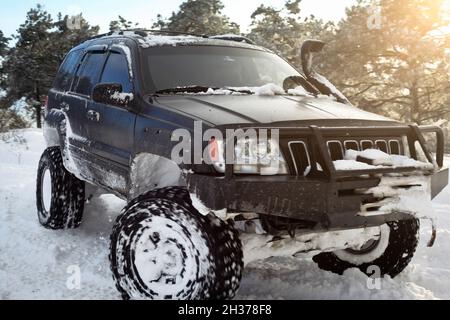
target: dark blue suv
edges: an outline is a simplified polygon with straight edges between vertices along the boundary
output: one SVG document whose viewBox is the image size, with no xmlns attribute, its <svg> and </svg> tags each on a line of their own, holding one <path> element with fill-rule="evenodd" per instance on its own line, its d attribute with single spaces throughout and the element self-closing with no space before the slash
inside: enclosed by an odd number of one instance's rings
<svg viewBox="0 0 450 320">
<path fill-rule="evenodd" d="M 414 212 L 391 205 L 413 190 L 429 198 L 436 196 L 448 182 L 448 171 L 443 168 L 443 135 L 439 128 L 407 125 L 356 108 L 328 81 L 313 69 L 312 54 L 321 50 L 323 43 L 312 40 L 305 41 L 301 53 L 303 73 L 271 51 L 253 44 L 249 39 L 231 35 L 210 37 L 177 34 L 160 31 L 131 30 L 103 35 L 82 43 L 67 54 L 48 96 L 44 132 L 48 147 L 40 162 L 37 180 L 37 205 L 39 221 L 44 227 L 52 229 L 76 228 L 81 224 L 87 183 L 103 189 L 129 202 L 118 218 L 111 237 L 110 268 L 123 299 L 232 299 L 238 289 L 244 264 L 254 259 L 278 255 L 296 255 L 302 252 L 317 251 L 314 260 L 322 269 L 340 273 L 353 266 L 367 272 L 368 266 L 377 266 L 382 274 L 397 276 L 412 259 L 418 240 L 419 221 Z M 433 151 L 424 139 L 425 134 L 435 134 Z M 405 166 L 391 161 L 413 157 Z M 379 193 L 381 188 L 390 188 L 390 194 Z M 241 138 L 228 132 L 244 134 Z"/>
</svg>

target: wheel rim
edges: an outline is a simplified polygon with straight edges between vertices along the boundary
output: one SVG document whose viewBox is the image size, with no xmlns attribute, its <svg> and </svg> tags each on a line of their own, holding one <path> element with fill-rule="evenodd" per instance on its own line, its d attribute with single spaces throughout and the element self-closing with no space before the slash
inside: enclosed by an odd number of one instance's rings
<svg viewBox="0 0 450 320">
<path fill-rule="evenodd" d="M 135 268 L 141 281 L 150 292 L 155 293 L 161 298 L 169 297 L 173 298 L 177 297 L 182 298 L 183 292 L 185 293 L 191 289 L 198 280 L 199 272 L 198 252 L 193 245 L 189 237 L 189 233 L 179 225 L 173 221 L 160 217 L 153 217 L 150 223 L 137 235 L 134 253 L 134 262 Z"/>
<path fill-rule="evenodd" d="M 367 242 L 359 249 L 354 249 L 350 248 L 346 249 L 346 251 L 352 254 L 357 255 L 363 255 L 368 253 L 372 251 L 379 245 L 380 241 L 380 239 L 372 239 Z M 381 237 L 381 232 L 379 236 Z"/>
<path fill-rule="evenodd" d="M 372 263 L 383 255 L 387 248 L 389 244 L 390 233 L 390 229 L 389 225 L 385 224 L 380 227 L 380 235 L 378 239 L 369 240 L 362 247 L 357 249 L 351 248 L 334 252 L 335 255 L 341 260 L 348 262 L 357 266 L 362 265 L 366 263 Z"/>
<path fill-rule="evenodd" d="M 51 174 L 49 169 L 46 169 L 42 176 L 41 188 L 42 194 L 42 203 L 44 211 L 44 215 L 47 215 L 48 211 L 49 213 L 51 209 L 52 195 L 52 191 Z"/>
</svg>

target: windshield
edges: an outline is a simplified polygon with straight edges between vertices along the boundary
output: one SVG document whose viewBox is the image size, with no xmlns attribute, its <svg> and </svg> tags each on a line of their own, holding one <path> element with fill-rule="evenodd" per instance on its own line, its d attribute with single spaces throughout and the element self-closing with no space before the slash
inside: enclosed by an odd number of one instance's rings
<svg viewBox="0 0 450 320">
<path fill-rule="evenodd" d="M 298 77 L 304 78 L 298 71 L 277 55 L 268 52 L 242 48 L 210 46 L 179 46 L 175 47 L 163 47 L 146 49 L 146 54 L 149 72 L 155 91 L 159 91 L 179 87 L 192 87 L 229 88 L 258 87 L 268 84 L 274 84 L 282 88 L 287 78 Z"/>
</svg>

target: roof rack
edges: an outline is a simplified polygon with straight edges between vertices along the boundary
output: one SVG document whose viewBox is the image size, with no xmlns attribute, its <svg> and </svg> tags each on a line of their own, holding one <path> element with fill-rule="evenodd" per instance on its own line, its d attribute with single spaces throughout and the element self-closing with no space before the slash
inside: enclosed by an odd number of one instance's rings
<svg viewBox="0 0 450 320">
<path fill-rule="evenodd" d="M 178 35 L 182 35 L 199 37 L 209 39 L 225 40 L 229 41 L 242 42 L 249 44 L 256 45 L 253 41 L 246 37 L 238 35 L 234 35 L 230 34 L 226 35 L 215 35 L 211 36 L 203 34 L 197 34 L 193 33 L 176 31 L 166 30 L 145 29 L 141 28 L 134 28 L 132 29 L 124 29 L 115 31 L 111 31 L 107 33 L 97 35 L 90 38 L 88 40 L 98 39 L 106 36 L 119 35 L 124 35 L 125 32 L 131 32 L 137 35 L 142 37 L 146 37 L 150 34 L 157 34 Z"/>
<path fill-rule="evenodd" d="M 149 29 L 136 28 L 132 29 L 124 29 L 113 31 L 111 31 L 93 36 L 86 40 L 92 40 L 100 38 L 107 36 L 118 35 L 124 35 L 125 32 L 130 32 L 142 37 L 146 37 L 150 34 L 161 34 L 182 35 L 187 35 L 205 38 L 210 38 L 208 37 L 210 36 L 191 33 L 165 30 L 155 30 Z"/>
<path fill-rule="evenodd" d="M 214 39 L 231 41 L 242 42 L 253 45 L 255 45 L 255 42 L 248 38 L 240 35 L 226 34 L 228 35 L 221 35 L 209 36 L 210 39 Z"/>
<path fill-rule="evenodd" d="M 100 38 L 107 36 L 113 35 L 114 33 L 113 31 L 109 31 L 111 32 L 96 35 L 88 38 L 87 40 L 92 40 Z"/>
<path fill-rule="evenodd" d="M 204 34 L 200 34 L 185 32 L 166 30 L 146 29 L 139 28 L 135 28 L 133 29 L 126 29 L 118 31 L 119 34 L 126 32 L 133 32 L 138 35 L 145 37 L 149 35 L 150 34 L 159 34 L 178 35 L 184 35 L 200 37 L 204 38 L 208 38 L 209 36 Z"/>
</svg>

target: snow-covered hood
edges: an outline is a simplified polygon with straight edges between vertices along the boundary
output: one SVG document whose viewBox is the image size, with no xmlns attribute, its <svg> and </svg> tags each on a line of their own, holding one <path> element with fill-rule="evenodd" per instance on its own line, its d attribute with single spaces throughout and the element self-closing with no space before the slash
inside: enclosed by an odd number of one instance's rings
<svg viewBox="0 0 450 320">
<path fill-rule="evenodd" d="M 358 120 L 380 122 L 388 122 L 395 123 L 395 121 L 372 113 L 367 112 L 352 106 L 336 102 L 331 99 L 326 97 L 318 98 L 303 96 L 289 96 L 285 95 L 269 96 L 245 95 L 177 95 L 175 96 L 161 96 L 156 99 L 157 103 L 217 126 L 235 124 L 260 124 L 283 123 L 302 121 L 331 120 Z"/>
</svg>

